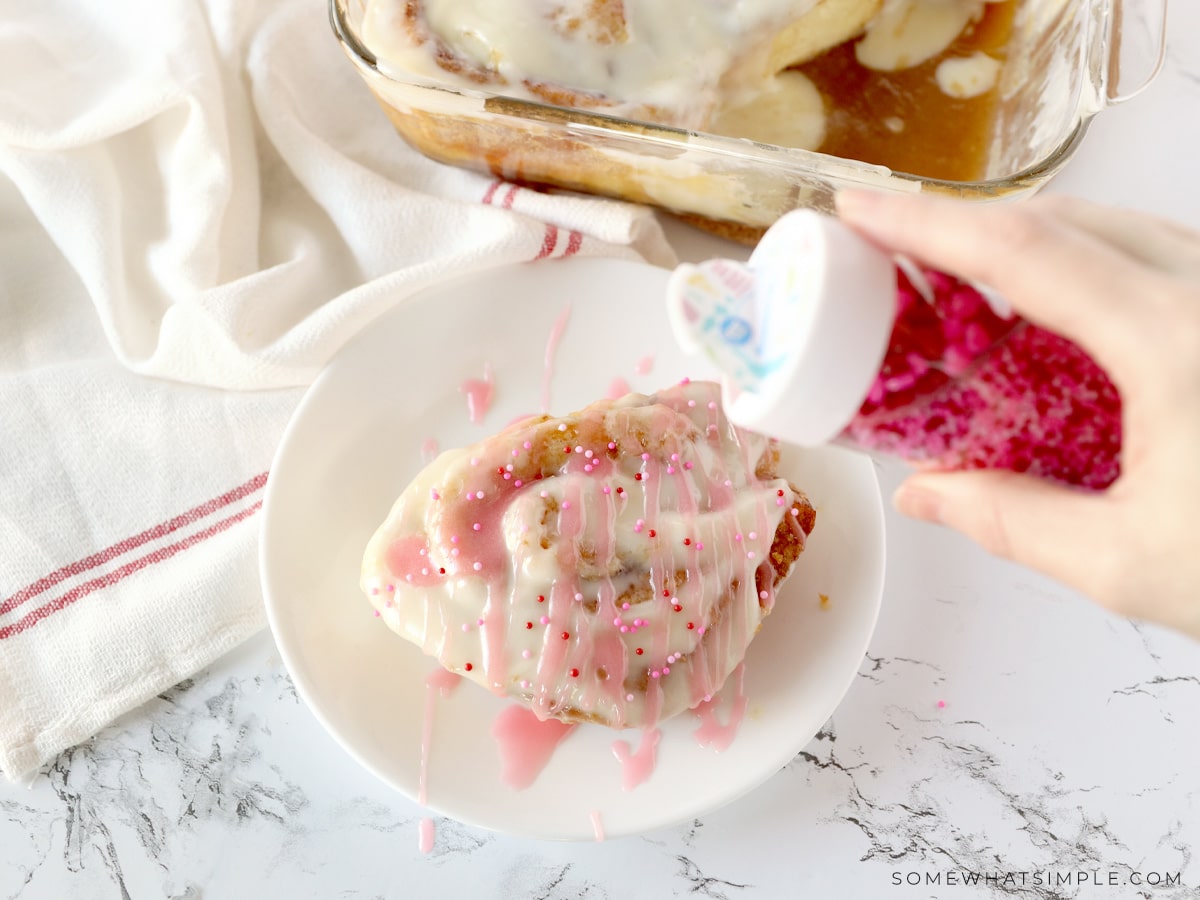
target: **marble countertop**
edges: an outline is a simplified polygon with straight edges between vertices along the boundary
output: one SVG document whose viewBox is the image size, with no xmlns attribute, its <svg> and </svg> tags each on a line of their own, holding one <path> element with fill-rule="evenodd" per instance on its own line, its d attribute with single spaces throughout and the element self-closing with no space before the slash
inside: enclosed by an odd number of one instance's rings
<svg viewBox="0 0 1200 900">
<path fill-rule="evenodd" d="M 377 781 L 342 752 L 300 701 L 266 633 L 58 758 L 28 785 L 0 784 L 0 898 L 478 897 L 589 900 L 634 897 L 768 898 L 785 897 L 1200 897 L 1200 765 L 1200 644 L 1112 617 L 1043 578 L 993 559 L 952 534 L 905 521 L 888 511 L 888 579 L 879 626 L 854 685 L 827 725 L 778 775 L 734 804 L 683 826 L 634 838 L 590 844 L 529 842 L 440 820 L 436 847 L 428 857 L 417 852 L 420 808 Z M 1162 77 L 1144 96 L 1100 115 L 1079 155 L 1052 189 L 1162 213 L 1200 227 L 1200 4 L 1177 0 L 1171 12 L 1169 56 Z M 670 223 L 669 232 L 684 257 L 698 257 L 727 248 Z M 898 484 L 905 469 L 891 464 L 880 472 L 885 494 Z"/>
</svg>

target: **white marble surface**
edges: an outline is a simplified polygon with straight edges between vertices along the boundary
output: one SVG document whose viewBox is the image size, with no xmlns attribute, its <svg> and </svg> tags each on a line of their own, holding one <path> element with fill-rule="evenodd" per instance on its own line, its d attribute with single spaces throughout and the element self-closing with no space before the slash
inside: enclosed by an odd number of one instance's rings
<svg viewBox="0 0 1200 900">
<path fill-rule="evenodd" d="M 417 853 L 418 807 L 378 783 L 341 752 L 300 702 L 266 634 L 62 756 L 26 786 L 0 784 L 0 898 L 400 897 L 557 898 L 696 897 L 720 898 L 1009 896 L 1043 898 L 1200 897 L 1200 707 L 1200 646 L 1166 633 L 1114 619 L 1044 579 L 991 559 L 955 536 L 889 516 L 889 567 L 883 614 L 860 676 L 826 728 L 778 775 L 733 805 L 678 829 L 602 844 L 551 844 L 514 839 L 440 821 L 436 848 L 428 858 Z M 1167 67 L 1157 84 L 1134 102 L 1101 115 L 1084 148 L 1053 188 L 1159 212 L 1200 227 L 1200 3 L 1175 0 Z M 686 256 L 725 248 L 672 224 L 670 232 Z M 972 887 L 946 883 L 951 870 L 1015 876 Z M 1174 886 L 1134 886 L 1135 872 L 1181 879 Z M 1034 882 L 1083 871 L 1090 883 L 1054 886 Z M 891 465 L 882 472 L 885 491 L 897 485 L 904 469 Z M 895 884 L 942 874 L 942 885 Z"/>
</svg>

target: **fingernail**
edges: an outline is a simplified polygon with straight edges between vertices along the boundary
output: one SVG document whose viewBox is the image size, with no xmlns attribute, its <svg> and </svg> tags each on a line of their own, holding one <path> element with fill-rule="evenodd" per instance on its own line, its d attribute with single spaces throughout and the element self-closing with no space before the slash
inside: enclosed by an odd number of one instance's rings
<svg viewBox="0 0 1200 900">
<path fill-rule="evenodd" d="M 845 189 L 837 192 L 834 199 L 835 207 L 840 217 L 851 219 L 860 219 L 869 215 L 880 206 L 882 198 L 881 192 L 855 189 Z"/>
<path fill-rule="evenodd" d="M 905 482 L 899 487 L 893 497 L 893 504 L 897 511 L 906 516 L 931 523 L 942 523 L 943 500 L 940 494 L 922 486 Z"/>
</svg>

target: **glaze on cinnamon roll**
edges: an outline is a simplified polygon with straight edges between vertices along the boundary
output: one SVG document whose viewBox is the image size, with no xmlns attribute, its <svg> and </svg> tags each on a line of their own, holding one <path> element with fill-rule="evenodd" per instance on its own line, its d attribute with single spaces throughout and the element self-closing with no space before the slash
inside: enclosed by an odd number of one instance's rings
<svg viewBox="0 0 1200 900">
<path fill-rule="evenodd" d="M 647 726 L 698 704 L 717 691 L 740 661 L 814 528 L 815 510 L 801 491 L 776 474 L 778 452 L 771 440 L 731 426 L 720 407 L 717 385 L 687 382 L 649 397 L 638 394 L 594 404 L 568 417 L 524 419 L 478 445 L 443 453 L 407 487 L 365 549 L 361 585 L 385 623 L 451 670 L 527 705 L 541 718 L 596 722 L 619 728 Z"/>
</svg>

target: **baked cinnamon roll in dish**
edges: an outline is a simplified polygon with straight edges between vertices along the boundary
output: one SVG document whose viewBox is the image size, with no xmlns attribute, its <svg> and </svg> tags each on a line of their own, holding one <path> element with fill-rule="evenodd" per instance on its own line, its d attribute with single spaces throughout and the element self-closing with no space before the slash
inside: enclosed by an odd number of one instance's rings
<svg viewBox="0 0 1200 900">
<path fill-rule="evenodd" d="M 409 484 L 367 546 L 360 584 L 385 623 L 454 672 L 529 706 L 538 717 L 599 723 L 618 728 L 645 727 L 695 706 L 716 692 L 735 669 L 805 547 L 816 513 L 804 493 L 777 474 L 778 449 L 770 439 L 735 428 L 723 415 L 716 384 L 687 382 L 650 396 L 638 394 L 599 402 L 564 418 L 542 416 L 520 421 L 475 446 L 444 452 Z"/>
</svg>

